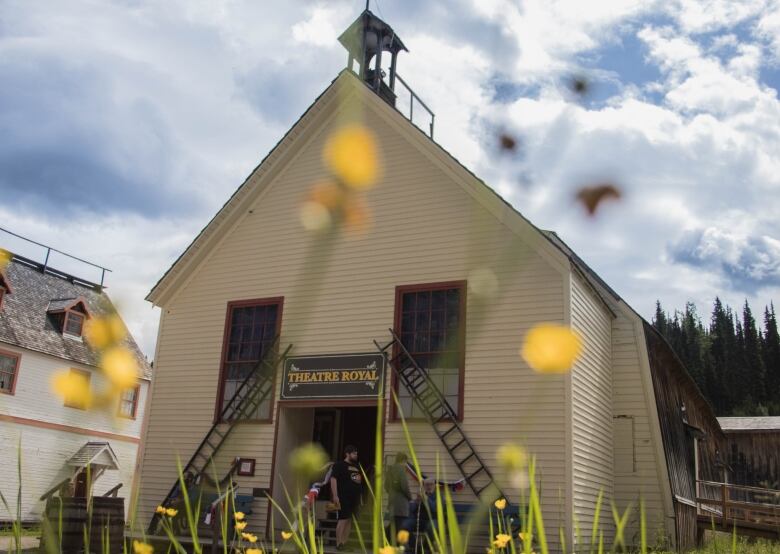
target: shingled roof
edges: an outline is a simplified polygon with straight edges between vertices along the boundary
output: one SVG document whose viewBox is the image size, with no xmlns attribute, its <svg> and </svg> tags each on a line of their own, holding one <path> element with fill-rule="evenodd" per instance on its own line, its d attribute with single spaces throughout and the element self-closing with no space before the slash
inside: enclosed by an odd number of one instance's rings
<svg viewBox="0 0 780 554">
<path fill-rule="evenodd" d="M 55 306 L 72 304 L 76 299 L 83 300 L 90 314 L 96 316 L 107 314 L 112 308 L 110 298 L 100 287 L 90 286 L 44 271 L 36 264 L 16 257 L 3 271 L 13 288 L 11 294 L 5 295 L 0 312 L 0 342 L 58 357 L 67 360 L 91 366 L 98 366 L 98 353 L 85 342 L 77 338 L 65 336 L 54 325 L 48 313 Z M 126 347 L 135 354 L 145 379 L 151 379 L 152 369 L 129 333 L 124 341 Z"/>
</svg>

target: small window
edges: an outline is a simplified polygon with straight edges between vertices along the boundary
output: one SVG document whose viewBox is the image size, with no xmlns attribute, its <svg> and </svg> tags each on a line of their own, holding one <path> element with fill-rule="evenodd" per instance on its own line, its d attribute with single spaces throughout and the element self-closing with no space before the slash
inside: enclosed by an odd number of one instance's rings
<svg viewBox="0 0 780 554">
<path fill-rule="evenodd" d="M 136 386 L 124 390 L 120 396 L 119 409 L 118 413 L 122 417 L 133 419 L 136 418 L 137 407 L 140 387 Z"/>
<path fill-rule="evenodd" d="M 632 474 L 636 472 L 636 458 L 634 434 L 634 417 L 623 415 L 614 417 L 614 470 L 616 474 Z"/>
<path fill-rule="evenodd" d="M 66 395 L 64 402 L 64 406 L 84 410 L 88 407 L 85 402 L 85 399 L 80 396 L 76 397 L 70 397 Z M 91 373 L 88 371 L 72 368 L 70 370 L 71 378 L 83 380 L 85 387 L 88 387 L 91 379 Z"/>
<path fill-rule="evenodd" d="M 6 290 L 4 287 L 0 286 L 0 311 L 2 308 L 3 302 L 6 291 Z"/>
<path fill-rule="evenodd" d="M 17 376 L 20 357 L 19 355 L 6 352 L 0 352 L 0 392 L 10 394 L 14 393 Z"/>
<path fill-rule="evenodd" d="M 68 311 L 66 314 L 63 329 L 64 333 L 79 337 L 82 335 L 85 316 L 74 311 Z"/>
</svg>

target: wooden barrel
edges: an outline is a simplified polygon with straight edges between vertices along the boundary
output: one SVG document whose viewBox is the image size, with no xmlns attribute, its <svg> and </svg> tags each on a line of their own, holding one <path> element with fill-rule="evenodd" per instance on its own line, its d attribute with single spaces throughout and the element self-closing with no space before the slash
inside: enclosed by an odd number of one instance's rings
<svg viewBox="0 0 780 554">
<path fill-rule="evenodd" d="M 52 497 L 47 499 L 41 545 L 46 552 L 50 543 L 55 544 L 54 549 L 64 553 L 77 554 L 83 552 L 106 554 L 122 554 L 125 522 L 124 517 L 124 499 L 111 497 L 93 497 L 89 507 L 87 498 L 68 498 Z M 88 549 L 84 547 L 86 538 L 88 542 Z"/>
</svg>

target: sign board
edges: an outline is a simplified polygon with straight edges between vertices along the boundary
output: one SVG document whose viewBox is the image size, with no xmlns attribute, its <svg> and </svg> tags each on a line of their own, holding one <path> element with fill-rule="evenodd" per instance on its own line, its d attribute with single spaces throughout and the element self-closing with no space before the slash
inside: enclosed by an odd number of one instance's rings
<svg viewBox="0 0 780 554">
<path fill-rule="evenodd" d="M 376 398 L 384 381 L 386 362 L 385 356 L 380 353 L 371 353 L 367 354 L 345 354 L 291 357 L 285 360 L 283 372 L 283 381 L 281 389 L 281 399 L 357 398 Z"/>
</svg>

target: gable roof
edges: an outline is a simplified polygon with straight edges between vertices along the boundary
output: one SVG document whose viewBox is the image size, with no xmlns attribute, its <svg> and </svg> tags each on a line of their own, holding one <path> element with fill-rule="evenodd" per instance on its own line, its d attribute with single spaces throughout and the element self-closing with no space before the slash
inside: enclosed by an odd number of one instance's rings
<svg viewBox="0 0 780 554">
<path fill-rule="evenodd" d="M 174 294 L 172 285 L 180 279 L 185 279 L 221 238 L 221 231 L 232 227 L 244 212 L 239 208 L 254 200 L 273 184 L 275 178 L 295 156 L 293 145 L 311 138 L 319 126 L 327 122 L 333 114 L 332 107 L 336 107 L 353 93 L 394 128 L 418 146 L 419 151 L 440 166 L 463 189 L 504 224 L 537 248 L 560 271 L 568 270 L 572 261 L 569 255 L 558 247 L 524 216 L 448 152 L 398 111 L 380 98 L 364 83 L 348 69 L 344 69 L 307 109 L 238 188 L 153 287 L 145 299 L 161 306 Z"/>
<path fill-rule="evenodd" d="M 0 313 L 0 342 L 58 357 L 67 360 L 91 366 L 98 366 L 99 355 L 87 342 L 74 337 L 64 336 L 60 329 L 56 328 L 49 314 L 51 310 L 57 311 L 83 302 L 90 315 L 107 315 L 112 309 L 111 300 L 105 292 L 93 286 L 87 286 L 41 270 L 39 264 L 16 255 L 5 269 L 6 275 L 14 284 L 13 294 L 5 296 Z M 124 346 L 134 353 L 145 379 L 151 379 L 152 369 L 129 333 L 124 340 Z"/>
<path fill-rule="evenodd" d="M 98 465 L 106 467 L 108 469 L 119 469 L 119 464 L 116 456 L 108 442 L 87 442 L 69 459 L 67 460 L 66 465 L 80 469 L 89 465 Z"/>
<path fill-rule="evenodd" d="M 46 312 L 53 313 L 62 312 L 71 309 L 80 304 L 81 304 L 86 311 L 88 315 L 92 316 L 85 300 L 82 296 L 73 298 L 55 299 L 50 301 Z"/>
</svg>

